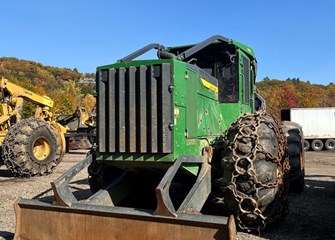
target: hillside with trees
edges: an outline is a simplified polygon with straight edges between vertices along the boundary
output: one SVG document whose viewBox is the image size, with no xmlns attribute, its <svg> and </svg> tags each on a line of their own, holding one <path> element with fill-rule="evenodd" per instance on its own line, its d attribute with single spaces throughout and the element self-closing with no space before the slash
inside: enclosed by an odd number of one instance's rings
<svg viewBox="0 0 335 240">
<path fill-rule="evenodd" d="M 95 89 L 94 83 L 79 83 L 79 79 L 84 78 L 95 78 L 95 74 L 91 73 L 87 74 L 80 73 L 75 69 L 71 70 L 71 69 L 46 66 L 36 62 L 25 60 L 20 60 L 16 58 L 10 58 L 4 57 L 0 59 L 0 77 L 3 77 L 20 86 L 41 95 L 48 95 L 54 102 L 54 108 L 53 110 L 55 114 L 70 114 L 74 112 L 77 106 L 85 107 L 90 112 L 95 104 L 95 99 L 93 96 Z M 31 111 L 32 107 L 27 104 L 24 114 L 32 115 L 26 112 Z"/>
<path fill-rule="evenodd" d="M 275 79 L 264 78 L 262 81 L 256 83 L 257 90 L 260 95 L 266 100 L 267 111 L 273 114 L 278 117 L 280 117 L 280 110 L 287 108 L 299 108 L 322 107 L 335 107 L 335 84 L 331 83 L 327 85 L 313 84 L 303 81 L 298 78 L 294 78 L 283 81 Z"/>
<path fill-rule="evenodd" d="M 93 96 L 95 89 L 95 85 L 91 83 L 80 83 L 79 79 L 88 78 L 95 78 L 95 73 L 80 73 L 75 69 L 60 68 L 47 66 L 31 61 L 5 57 L 0 59 L 0 77 L 4 77 L 16 84 L 39 94 L 48 96 L 54 100 L 54 112 L 57 114 L 72 114 L 77 106 L 85 107 L 90 112 L 95 104 L 95 99 Z M 286 79 L 287 80 L 270 79 L 266 77 L 261 81 L 256 83 L 257 91 L 266 101 L 267 107 L 267 111 L 280 118 L 280 109 L 302 107 L 335 107 L 335 84 L 331 83 L 327 85 L 312 84 L 307 81 L 303 81 L 298 78 Z"/>
</svg>

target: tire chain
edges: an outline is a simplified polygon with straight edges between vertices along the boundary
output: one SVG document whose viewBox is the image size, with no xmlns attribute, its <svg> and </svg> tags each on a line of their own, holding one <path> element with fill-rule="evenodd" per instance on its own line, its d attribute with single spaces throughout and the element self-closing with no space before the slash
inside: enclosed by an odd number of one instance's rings
<svg viewBox="0 0 335 240">
<path fill-rule="evenodd" d="M 22 145 L 26 145 L 28 144 L 24 141 L 20 141 L 16 138 L 18 134 L 27 135 L 27 132 L 22 130 L 21 127 L 22 126 L 26 123 L 32 130 L 36 129 L 42 125 L 37 121 L 30 121 L 30 119 L 26 119 L 17 123 L 17 131 L 14 133 L 7 133 L 6 137 L 6 141 L 5 145 L 3 142 L 2 151 L 2 156 L 7 156 L 5 157 L 4 158 L 4 164 L 12 171 L 15 176 L 20 177 L 29 177 L 27 178 L 34 176 L 31 172 L 30 170 L 24 170 L 13 160 L 20 156 L 26 154 L 23 152 L 15 153 L 13 150 L 6 146 L 7 141 L 8 142 L 14 142 L 16 146 L 18 144 Z M 48 169 L 48 164 L 41 164 L 37 165 L 36 164 L 41 171 L 44 167 L 47 171 L 42 175 L 51 173 L 52 171 L 49 167 Z M 52 168 L 53 167 L 57 164 L 52 164 Z"/>
<path fill-rule="evenodd" d="M 31 175 L 29 171 L 25 171 L 19 170 L 19 165 L 14 161 L 15 157 L 17 157 L 12 150 L 7 145 L 8 142 L 14 142 L 16 146 L 17 145 L 20 144 L 24 144 L 24 141 L 18 141 L 16 137 L 17 134 L 27 134 L 20 129 L 20 126 L 15 134 L 8 132 L 6 136 L 6 142 L 3 144 L 2 149 L 2 155 L 4 156 L 5 160 L 4 162 L 7 166 L 12 172 L 15 176 L 20 177 L 24 176 L 25 177 L 30 177 Z M 18 122 L 17 125 L 18 126 L 22 125 L 22 122 Z M 28 125 L 31 127 L 29 122 Z M 20 154 L 18 155 L 23 155 L 21 154 Z"/>
<path fill-rule="evenodd" d="M 232 124 L 230 129 L 238 129 L 233 141 L 228 144 L 228 151 L 231 151 L 234 170 L 231 179 L 225 179 L 229 181 L 222 183 L 221 188 L 222 192 L 230 191 L 233 195 L 238 206 L 238 210 L 235 214 L 237 223 L 242 230 L 250 231 L 261 230 L 265 228 L 268 223 L 278 220 L 281 216 L 287 212 L 288 208 L 288 185 L 287 176 L 290 168 L 288 159 L 286 138 L 276 119 L 263 111 L 250 115 L 244 115 Z M 272 188 L 278 188 L 277 195 L 280 201 L 279 212 L 278 210 L 276 216 L 272 217 L 265 216 L 258 205 L 257 200 L 261 198 L 258 194 L 260 190 Z M 254 161 L 259 154 L 265 154 L 266 160 L 277 164 L 277 178 L 275 182 L 265 184 L 258 180 L 257 172 L 254 167 Z M 260 143 L 257 131 L 261 124 L 266 124 L 275 134 L 278 140 L 278 153 L 275 157 L 270 153 L 266 151 Z M 251 195 L 239 191 L 237 186 L 240 179 L 247 179 L 246 182 L 255 188 Z M 246 156 L 242 156 L 238 148 L 239 143 L 245 143 L 246 139 L 252 140 L 252 148 L 250 153 Z M 246 215 L 255 219 L 256 223 L 251 225 L 244 222 Z M 225 137 L 226 144 L 227 143 L 229 131 L 227 131 Z"/>
</svg>

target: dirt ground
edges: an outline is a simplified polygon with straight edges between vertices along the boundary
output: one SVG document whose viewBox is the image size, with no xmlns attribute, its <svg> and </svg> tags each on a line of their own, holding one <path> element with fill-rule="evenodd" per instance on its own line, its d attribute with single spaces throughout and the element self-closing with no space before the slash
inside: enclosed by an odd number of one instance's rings
<svg viewBox="0 0 335 240">
<path fill-rule="evenodd" d="M 306 167 L 305 190 L 302 194 L 290 194 L 290 211 L 285 220 L 274 227 L 261 233 L 262 235 L 246 233 L 238 231 L 237 237 L 239 240 L 280 239 L 295 239 L 299 240 L 306 239 L 335 239 L 335 152 L 329 151 L 321 152 L 306 152 Z M 4 166 L 0 167 L 0 239 L 12 239 L 15 231 L 15 214 L 13 208 L 13 203 L 20 197 L 31 199 L 52 196 L 50 183 L 65 171 L 78 162 L 86 157 L 86 151 L 74 151 L 65 155 L 64 159 L 51 175 L 27 179 L 14 178 L 10 172 L 8 172 Z M 82 171 L 80 175 L 74 180 L 74 187 L 78 190 L 88 190 L 87 171 Z"/>
</svg>

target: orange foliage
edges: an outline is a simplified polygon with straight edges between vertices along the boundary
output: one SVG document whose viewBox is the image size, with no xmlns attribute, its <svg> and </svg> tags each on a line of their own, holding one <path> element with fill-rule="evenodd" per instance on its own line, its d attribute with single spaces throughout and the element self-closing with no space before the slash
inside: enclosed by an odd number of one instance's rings
<svg viewBox="0 0 335 240">
<path fill-rule="evenodd" d="M 311 84 L 300 80 L 295 78 L 284 81 L 276 80 L 275 79 L 271 80 L 267 78 L 262 81 L 255 84 L 260 94 L 266 101 L 267 107 L 267 111 L 273 114 L 278 117 L 280 116 L 280 110 L 287 108 L 322 107 L 330 107 L 335 106 L 335 84 L 330 84 L 326 86 L 322 85 Z"/>
<path fill-rule="evenodd" d="M 78 105 L 79 107 L 86 93 L 87 94 L 92 94 L 95 88 L 94 84 L 88 84 L 82 85 L 77 82 L 82 77 L 94 77 L 95 74 L 79 73 L 76 69 L 72 70 L 65 68 L 59 68 L 47 66 L 43 66 L 42 64 L 30 61 L 4 57 L 5 58 L 0 58 L 0 77 L 4 77 L 16 84 L 29 90 L 41 95 L 47 95 L 54 100 L 54 112 L 57 114 L 72 114 Z M 29 113 L 27 113 L 28 117 Z"/>
</svg>

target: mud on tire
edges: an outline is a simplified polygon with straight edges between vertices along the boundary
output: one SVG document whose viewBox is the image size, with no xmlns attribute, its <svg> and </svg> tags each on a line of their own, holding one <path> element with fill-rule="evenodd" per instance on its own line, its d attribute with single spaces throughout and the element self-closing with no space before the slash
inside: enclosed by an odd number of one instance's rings
<svg viewBox="0 0 335 240">
<path fill-rule="evenodd" d="M 53 168 L 57 166 L 63 157 L 61 145 L 61 141 L 58 137 L 55 132 L 49 124 L 41 120 L 33 118 L 25 119 L 12 126 L 9 130 L 1 146 L 1 154 L 5 164 L 9 170 L 10 170 L 16 175 L 22 177 L 29 177 L 48 174 L 52 172 Z"/>
<path fill-rule="evenodd" d="M 269 222 L 273 222 L 285 215 L 288 207 L 288 198 L 287 200 L 288 188 L 287 174 L 289 168 L 287 155 L 286 138 L 275 118 L 268 114 L 262 111 L 255 114 L 245 115 L 239 118 L 228 130 L 225 137 L 227 146 L 222 158 L 223 173 L 223 177 L 221 181 L 221 188 L 223 192 L 223 202 L 226 209 L 229 213 L 235 215 L 236 221 L 240 228 L 246 230 L 259 230 L 264 228 Z"/>
</svg>

